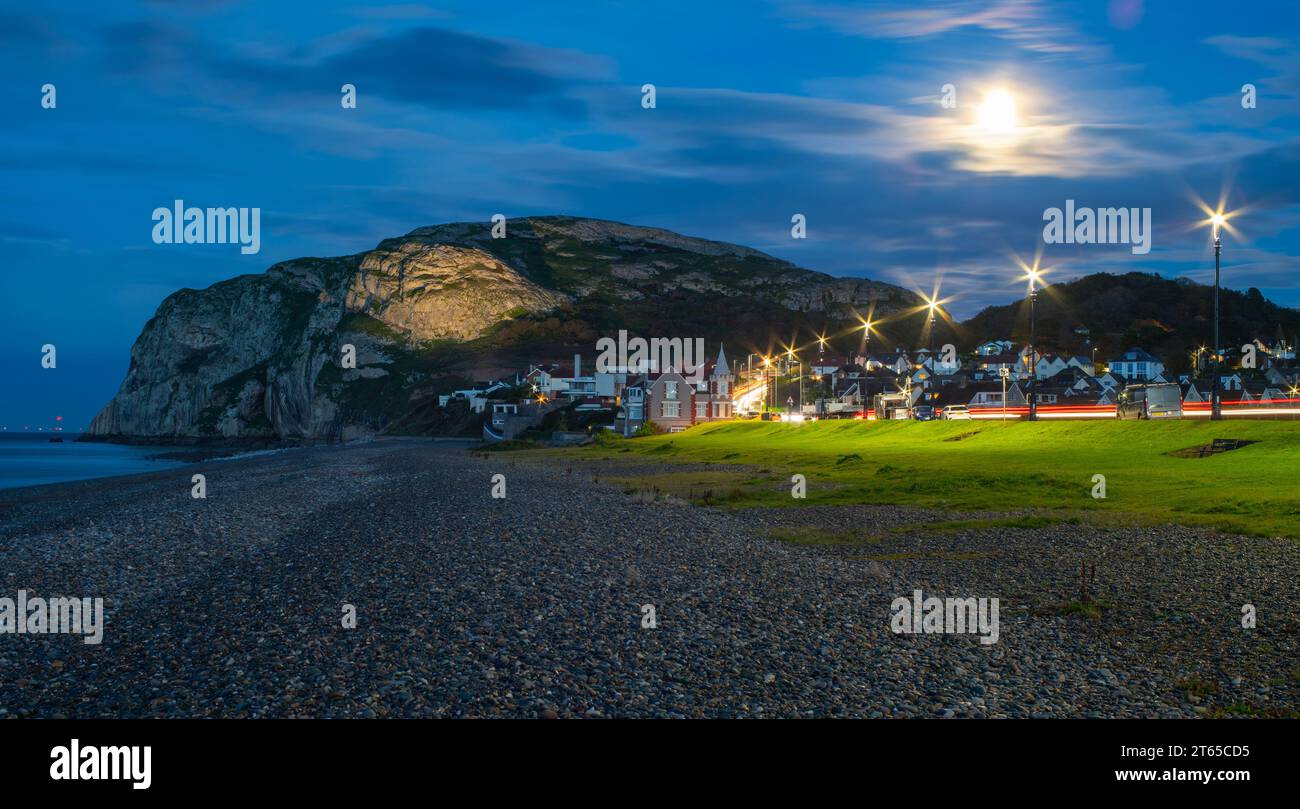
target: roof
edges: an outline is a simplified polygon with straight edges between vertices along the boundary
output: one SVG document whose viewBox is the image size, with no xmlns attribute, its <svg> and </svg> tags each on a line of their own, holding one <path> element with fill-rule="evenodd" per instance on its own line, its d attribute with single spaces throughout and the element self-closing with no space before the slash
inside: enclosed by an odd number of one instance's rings
<svg viewBox="0 0 1300 809">
<path fill-rule="evenodd" d="M 1160 360 L 1140 347 L 1133 347 L 1125 351 L 1122 356 L 1112 358 L 1109 362 L 1160 362 Z"/>
<path fill-rule="evenodd" d="M 981 356 L 977 358 L 977 362 L 984 364 L 1014 364 L 1021 361 L 1021 354 L 1014 352 L 1003 352 L 998 354 Z"/>
</svg>

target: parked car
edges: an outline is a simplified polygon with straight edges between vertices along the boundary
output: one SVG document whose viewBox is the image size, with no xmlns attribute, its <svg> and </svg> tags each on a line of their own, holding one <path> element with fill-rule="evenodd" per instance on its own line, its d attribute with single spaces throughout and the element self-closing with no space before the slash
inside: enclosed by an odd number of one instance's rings
<svg viewBox="0 0 1300 809">
<path fill-rule="evenodd" d="M 949 405 L 942 408 L 942 418 L 945 420 L 970 420 L 971 416 L 967 405 Z"/>
<path fill-rule="evenodd" d="M 1122 419 L 1182 418 L 1181 392 L 1178 385 L 1171 383 L 1137 384 L 1126 386 L 1119 395 L 1116 406 L 1116 417 Z"/>
<path fill-rule="evenodd" d="M 923 421 L 934 420 L 935 416 L 933 407 L 929 405 L 918 405 L 912 408 L 912 418 L 919 421 Z"/>
</svg>

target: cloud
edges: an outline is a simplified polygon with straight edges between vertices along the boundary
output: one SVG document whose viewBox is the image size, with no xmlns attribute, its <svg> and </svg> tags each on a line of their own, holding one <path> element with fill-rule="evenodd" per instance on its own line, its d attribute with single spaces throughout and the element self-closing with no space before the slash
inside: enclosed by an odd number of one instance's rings
<svg viewBox="0 0 1300 809">
<path fill-rule="evenodd" d="M 337 93 L 344 82 L 356 85 L 360 94 L 438 110 L 501 110 L 535 108 L 566 116 L 581 116 L 583 106 L 571 97 L 572 89 L 609 73 L 606 61 L 577 52 L 479 36 L 441 28 L 421 27 L 385 35 L 361 28 L 346 36 L 333 36 L 283 54 L 233 54 L 176 26 L 152 21 L 141 21 L 111 26 L 104 33 L 106 63 L 114 72 L 155 77 L 174 87 L 179 73 L 216 91 L 208 96 L 238 93 L 245 107 L 248 94 L 286 101 Z"/>
<path fill-rule="evenodd" d="M 875 39 L 909 39 L 939 36 L 967 29 L 978 29 L 992 34 L 1026 51 L 1047 56 L 1104 56 L 1108 49 L 1086 39 L 1069 27 L 1049 20 L 1061 15 L 1041 3 L 1030 0 L 950 0 L 925 5 L 915 4 L 864 7 L 831 3 L 789 2 L 782 5 L 786 16 L 803 23 L 812 20 L 849 35 Z"/>
</svg>

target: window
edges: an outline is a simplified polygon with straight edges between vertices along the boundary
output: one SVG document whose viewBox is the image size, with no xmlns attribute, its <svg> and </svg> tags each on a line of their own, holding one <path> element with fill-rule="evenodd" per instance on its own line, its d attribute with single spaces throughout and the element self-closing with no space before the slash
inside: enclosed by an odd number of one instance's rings
<svg viewBox="0 0 1300 809">
<path fill-rule="evenodd" d="M 728 393 L 728 382 L 724 379 L 720 379 L 717 384 L 718 392 L 719 394 L 724 395 Z"/>
<path fill-rule="evenodd" d="M 676 418 L 680 416 L 680 402 L 674 401 L 666 401 L 662 403 L 661 410 L 662 417 L 669 418 Z"/>
<path fill-rule="evenodd" d="M 706 418 L 708 415 L 708 404 L 705 402 L 698 402 L 696 405 L 696 418 Z"/>
<path fill-rule="evenodd" d="M 677 383 L 672 381 L 667 381 L 665 384 L 665 399 L 672 400 L 677 399 Z"/>
</svg>

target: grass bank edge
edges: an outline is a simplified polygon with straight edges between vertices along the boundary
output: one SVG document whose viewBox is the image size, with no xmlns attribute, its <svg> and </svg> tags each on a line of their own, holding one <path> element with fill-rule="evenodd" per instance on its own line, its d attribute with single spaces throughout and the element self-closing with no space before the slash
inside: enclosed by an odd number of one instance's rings
<svg viewBox="0 0 1300 809">
<path fill-rule="evenodd" d="M 712 423 L 680 433 L 632 439 L 609 436 L 581 449 L 535 450 L 562 463 L 609 460 L 695 466 L 683 471 L 620 474 L 617 463 L 596 473 L 615 485 L 658 492 L 696 504 L 728 508 L 876 503 L 991 513 L 1022 512 L 1098 524 L 1189 525 L 1243 535 L 1300 538 L 1300 421 L 1235 421 L 1105 422 L 886 422 L 830 421 L 796 425 L 748 421 Z M 1211 457 L 1178 457 L 1190 447 L 1209 446 L 1215 438 L 1244 439 L 1255 443 Z M 802 474 L 808 483 L 805 499 L 791 497 L 792 475 Z M 1093 498 L 1097 474 L 1105 476 L 1106 498 Z"/>
</svg>

